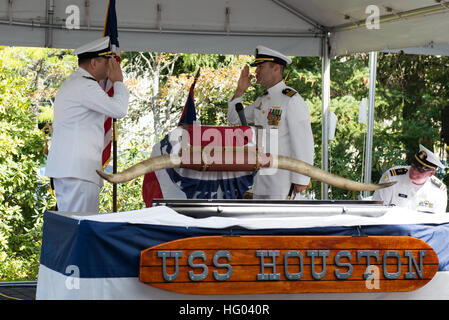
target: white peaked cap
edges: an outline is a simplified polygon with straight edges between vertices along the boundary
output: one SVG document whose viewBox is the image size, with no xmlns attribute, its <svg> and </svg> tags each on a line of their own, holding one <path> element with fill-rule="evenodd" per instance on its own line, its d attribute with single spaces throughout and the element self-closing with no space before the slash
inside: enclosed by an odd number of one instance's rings
<svg viewBox="0 0 449 320">
<path fill-rule="evenodd" d="M 260 45 L 256 47 L 255 57 L 255 61 L 250 65 L 255 66 L 259 64 L 266 62 L 272 62 L 280 64 L 285 66 L 289 64 L 293 61 L 290 58 L 283 54 L 279 52 L 264 46 Z"/>
<path fill-rule="evenodd" d="M 111 56 L 110 55 L 110 40 L 109 36 L 106 36 L 83 45 L 80 47 L 75 49 L 74 52 L 75 55 L 78 55 L 79 58 L 86 57 Z"/>
<path fill-rule="evenodd" d="M 432 152 L 423 146 L 423 145 L 419 144 L 419 151 L 415 156 L 415 160 L 422 166 L 432 169 L 436 169 L 436 167 L 439 167 L 444 169 L 445 167 L 440 161 L 438 157 Z"/>
</svg>

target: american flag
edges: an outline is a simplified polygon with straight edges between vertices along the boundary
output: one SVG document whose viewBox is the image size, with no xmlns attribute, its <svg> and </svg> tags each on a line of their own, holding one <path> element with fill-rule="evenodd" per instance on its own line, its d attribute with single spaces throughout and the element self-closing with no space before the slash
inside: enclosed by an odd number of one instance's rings
<svg viewBox="0 0 449 320">
<path fill-rule="evenodd" d="M 244 194 L 252 185 L 254 181 L 255 172 L 245 171 L 199 171 L 183 168 L 171 168 L 151 172 L 145 175 L 142 188 L 143 199 L 147 207 L 151 207 L 153 199 L 243 199 Z M 153 157 L 170 154 L 175 150 L 174 145 L 180 142 L 183 136 L 183 130 L 187 130 L 190 140 L 185 144 L 193 146 L 201 145 L 202 147 L 207 146 L 256 146 L 256 137 L 255 128 L 247 126 L 227 127 L 202 126 L 193 124 L 194 125 L 179 126 L 153 147 L 151 157 Z M 210 141 L 211 136 L 215 137 L 218 131 L 222 137 L 221 141 Z M 194 138 L 199 137 L 199 143 Z M 213 135 L 209 134 L 212 130 Z M 192 132 L 195 130 L 198 134 Z"/>
<path fill-rule="evenodd" d="M 182 168 L 158 170 L 145 175 L 142 187 L 142 193 L 144 201 L 147 207 L 151 207 L 153 199 L 236 199 L 243 198 L 244 193 L 252 186 L 255 173 L 244 171 L 198 171 Z M 151 157 L 159 156 L 173 153 L 173 142 L 177 143 L 182 139 L 183 131 L 187 129 L 189 140 L 185 145 L 218 146 L 225 146 L 231 144 L 235 146 L 256 146 L 255 128 L 249 126 L 227 127 L 202 126 L 195 124 L 196 120 L 194 97 L 194 87 L 199 73 L 198 72 L 189 91 L 189 95 L 179 122 L 179 126 L 167 135 L 157 144 L 153 148 Z M 210 141 L 209 130 L 219 134 L 221 141 Z M 199 141 L 195 141 L 195 136 L 199 136 Z M 194 134 L 194 130 L 200 134 Z"/>
<path fill-rule="evenodd" d="M 103 37 L 109 36 L 111 44 L 111 50 L 116 53 L 116 57 L 117 61 L 120 61 L 119 50 L 119 46 L 117 26 L 117 19 L 115 5 L 115 0 L 109 0 L 108 6 L 103 33 Z M 104 171 L 111 159 L 111 152 L 113 139 L 113 119 L 110 117 L 105 117 L 104 128 L 104 148 L 102 154 L 102 166 Z M 108 94 L 109 96 L 113 96 L 114 92 L 113 87 L 111 81 L 107 80 L 103 85 L 104 89 Z"/>
<path fill-rule="evenodd" d="M 179 122 L 178 125 L 180 126 L 183 124 L 192 124 L 196 122 L 195 102 L 194 101 L 194 88 L 200 73 L 199 69 L 196 74 L 193 82 L 189 90 L 189 92 L 185 106 Z"/>
</svg>

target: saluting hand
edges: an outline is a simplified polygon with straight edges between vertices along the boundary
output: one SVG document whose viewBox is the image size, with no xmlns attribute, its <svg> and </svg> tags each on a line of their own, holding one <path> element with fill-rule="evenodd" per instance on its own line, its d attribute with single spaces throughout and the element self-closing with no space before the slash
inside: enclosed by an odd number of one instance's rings
<svg viewBox="0 0 449 320">
<path fill-rule="evenodd" d="M 111 82 L 113 83 L 117 81 L 123 82 L 123 76 L 120 64 L 115 58 L 111 58 L 109 59 L 108 60 L 108 68 L 107 75 Z"/>
<path fill-rule="evenodd" d="M 251 83 L 252 77 L 254 77 L 250 74 L 248 65 L 246 65 L 242 70 L 237 84 L 237 88 L 235 92 L 234 97 L 235 98 L 241 97 L 246 90 L 247 90 Z"/>
</svg>

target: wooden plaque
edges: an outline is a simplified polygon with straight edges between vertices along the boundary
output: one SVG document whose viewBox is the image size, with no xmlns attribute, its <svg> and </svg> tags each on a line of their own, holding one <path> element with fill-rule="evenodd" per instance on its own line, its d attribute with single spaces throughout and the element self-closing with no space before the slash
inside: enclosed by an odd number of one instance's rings
<svg viewBox="0 0 449 320">
<path fill-rule="evenodd" d="M 338 236 L 209 236 L 182 239 L 161 244 L 141 251 L 139 280 L 156 288 L 187 294 L 251 294 L 341 292 L 377 292 L 410 291 L 420 288 L 432 279 L 438 269 L 438 257 L 432 248 L 425 242 L 415 238 L 403 236 L 370 236 L 366 237 Z"/>
</svg>

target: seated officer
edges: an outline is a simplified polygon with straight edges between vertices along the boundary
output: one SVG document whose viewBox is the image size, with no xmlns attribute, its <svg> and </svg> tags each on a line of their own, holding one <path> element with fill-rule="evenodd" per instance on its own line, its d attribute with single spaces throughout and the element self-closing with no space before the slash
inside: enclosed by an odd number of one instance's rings
<svg viewBox="0 0 449 320">
<path fill-rule="evenodd" d="M 422 212 L 437 213 L 446 213 L 447 197 L 446 186 L 439 179 L 434 176 L 436 167 L 445 168 L 436 155 L 421 145 L 419 145 L 420 149 L 418 153 L 414 156 L 411 166 L 396 166 L 386 171 L 382 176 L 380 180 L 381 183 L 393 181 L 398 182 L 390 187 L 374 191 L 373 200 L 382 201 L 386 205 L 393 205 L 403 207 Z"/>
</svg>

